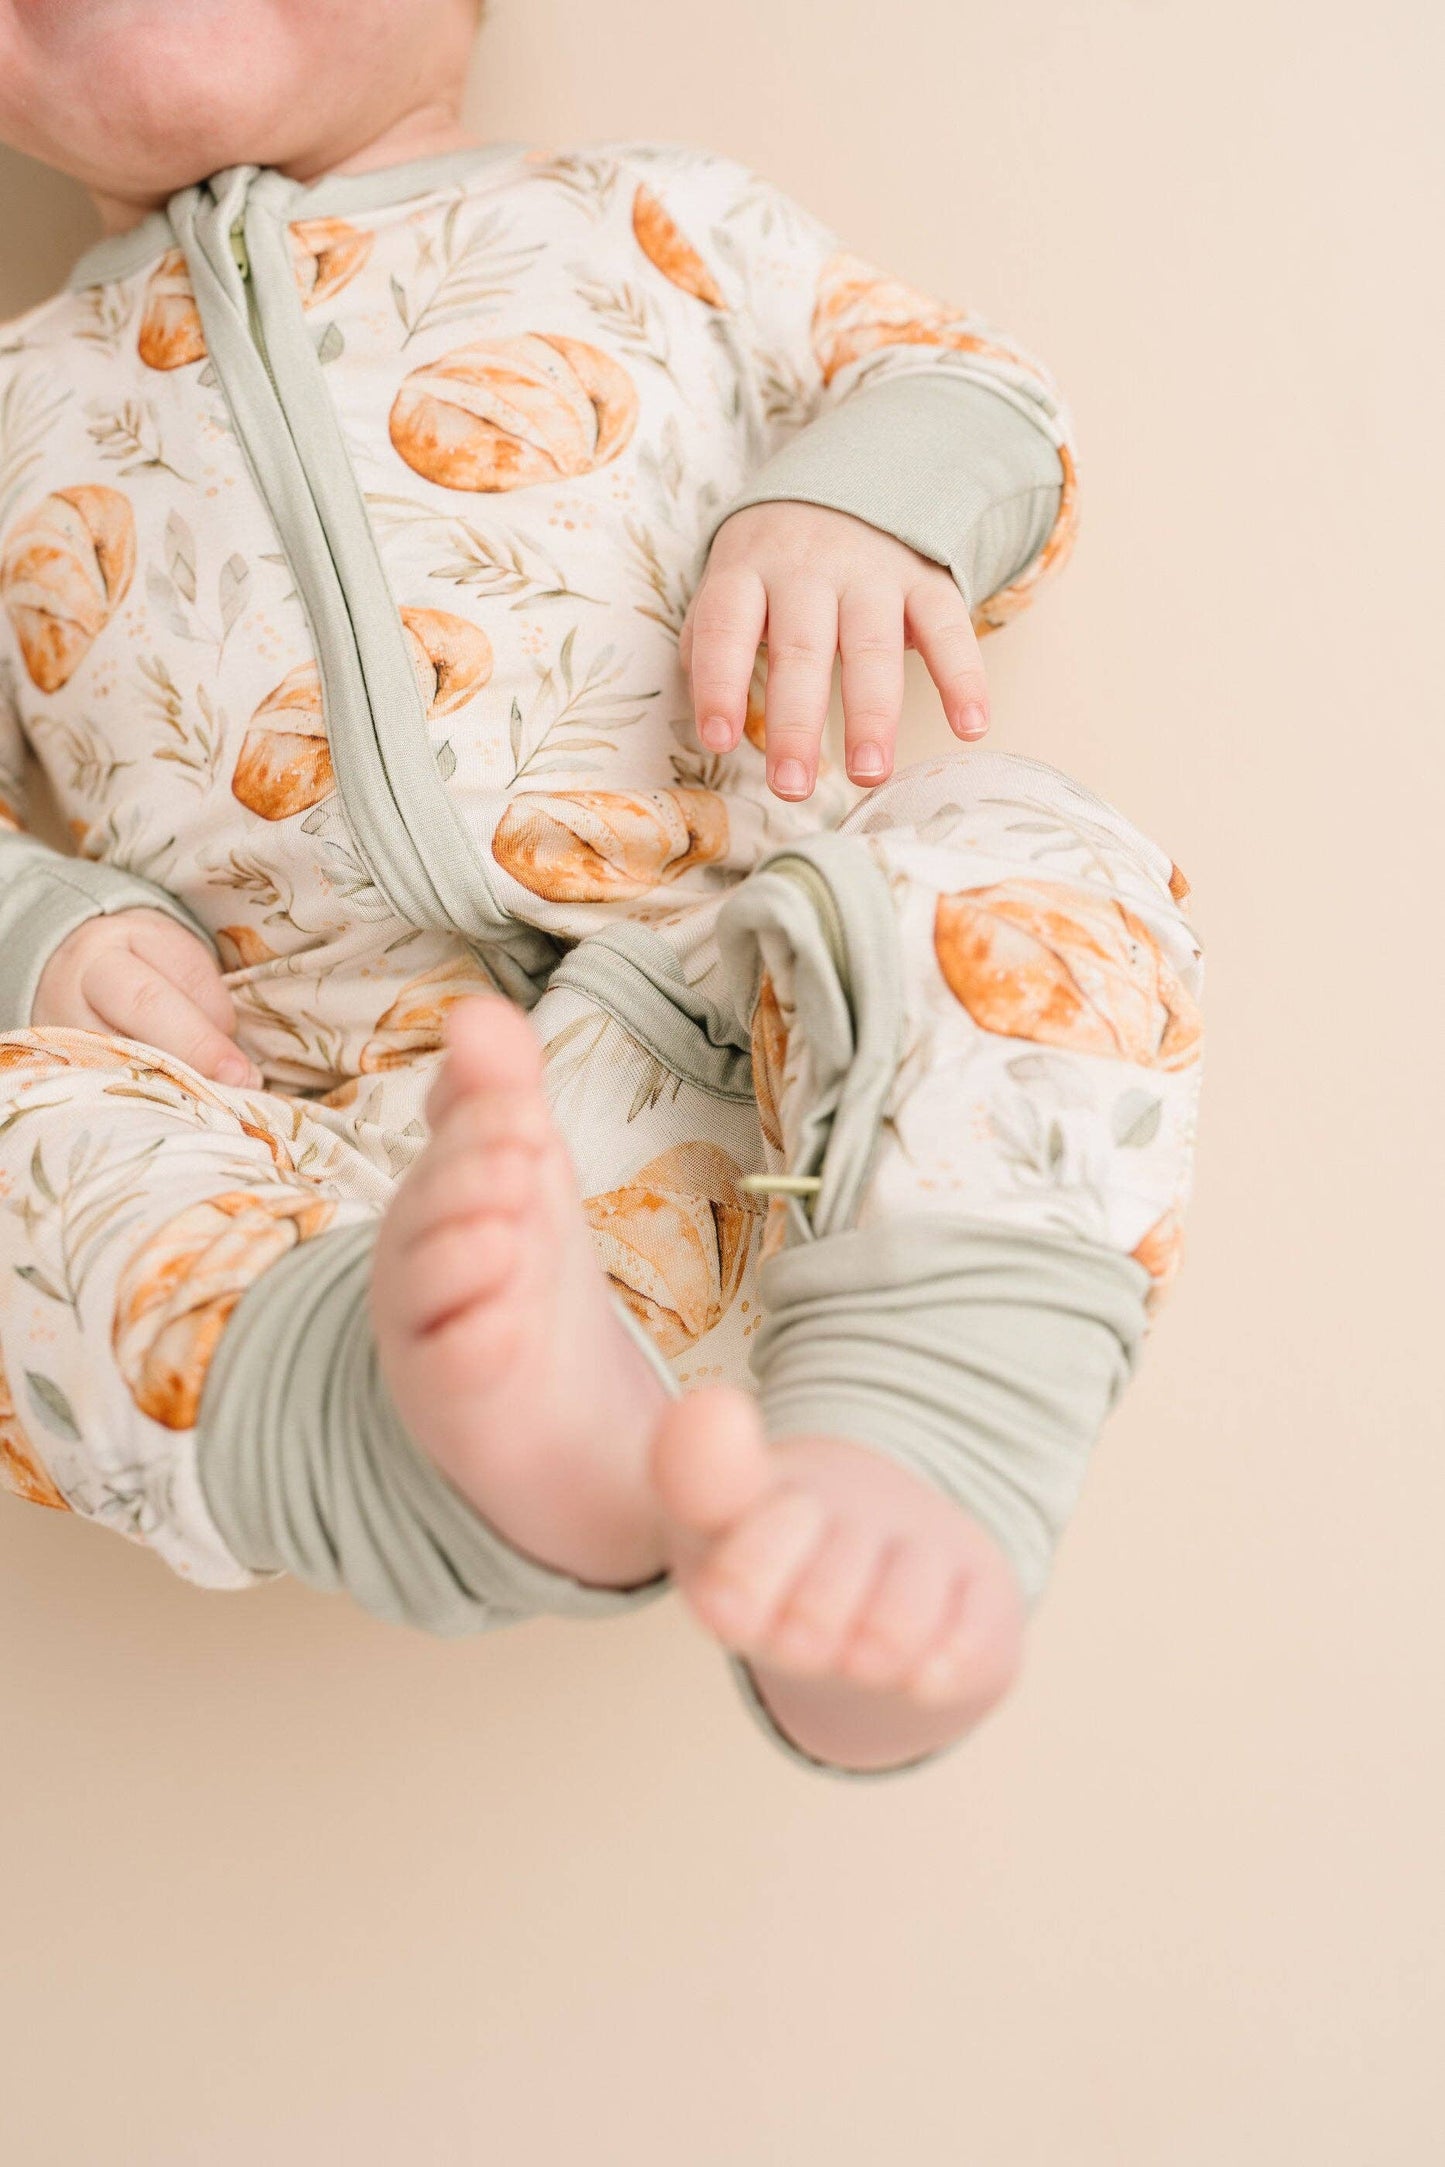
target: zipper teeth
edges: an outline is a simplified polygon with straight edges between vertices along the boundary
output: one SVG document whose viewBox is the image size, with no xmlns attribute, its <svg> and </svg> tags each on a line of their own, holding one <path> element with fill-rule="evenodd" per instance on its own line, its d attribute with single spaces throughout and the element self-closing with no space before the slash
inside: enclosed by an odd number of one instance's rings
<svg viewBox="0 0 1445 2167">
<path fill-rule="evenodd" d="M 248 326 L 253 344 L 261 361 L 272 389 L 279 401 L 279 393 L 261 325 L 249 252 L 244 233 L 244 217 L 239 217 L 232 223 L 229 235 L 231 253 L 239 273 L 246 302 Z"/>
</svg>

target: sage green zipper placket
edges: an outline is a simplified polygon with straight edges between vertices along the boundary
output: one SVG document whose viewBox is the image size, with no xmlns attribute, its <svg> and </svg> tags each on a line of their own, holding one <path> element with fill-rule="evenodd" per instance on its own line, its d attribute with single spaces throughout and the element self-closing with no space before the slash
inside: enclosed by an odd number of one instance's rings
<svg viewBox="0 0 1445 2167">
<path fill-rule="evenodd" d="M 173 198 L 169 217 L 187 259 L 211 361 L 254 480 L 273 520 L 315 640 L 337 791 L 352 841 L 376 887 L 406 924 L 456 932 L 469 942 L 506 993 L 530 1006 L 556 960 L 547 938 L 513 920 L 492 894 L 487 868 L 436 768 L 424 710 L 400 620 L 309 330 L 292 269 L 287 222 L 299 186 L 275 172 L 241 168 Z"/>
</svg>

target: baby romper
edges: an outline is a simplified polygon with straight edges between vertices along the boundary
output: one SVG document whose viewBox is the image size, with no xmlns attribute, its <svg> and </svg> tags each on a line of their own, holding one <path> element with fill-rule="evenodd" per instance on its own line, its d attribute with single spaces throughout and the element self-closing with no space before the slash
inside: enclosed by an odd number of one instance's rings
<svg viewBox="0 0 1445 2167">
<path fill-rule="evenodd" d="M 424 1139 L 421 1111 L 450 1005 L 490 988 L 530 1007 L 618 1311 L 672 1388 L 755 1369 L 772 1434 L 825 1427 L 891 1453 L 946 1487 L 993 1529 L 1036 1595 L 1098 1424 L 1135 1359 L 1147 1301 L 1174 1266 L 1198 1082 L 1197 956 L 1170 861 L 1106 806 L 1039 764 L 981 752 L 912 768 L 854 806 L 834 777 L 802 808 L 765 790 L 759 690 L 734 756 L 698 750 L 676 640 L 716 526 L 741 504 L 791 497 L 851 511 L 949 567 L 984 627 L 1007 620 L 1071 538 L 1074 482 L 1065 419 L 1046 375 L 988 327 L 864 264 L 769 184 L 727 161 L 668 145 L 602 144 L 557 154 L 507 144 L 308 188 L 254 168 L 219 175 L 81 262 L 66 293 L 9 329 L 0 351 L 0 716 L 15 830 L 0 847 L 2 1277 L 0 1467 L 20 1494 L 103 1520 L 210 1587 L 288 1571 L 440 1632 L 551 1610 L 604 1615 L 656 1592 L 586 1589 L 502 1544 L 409 1443 L 379 1381 L 363 1297 L 378 1212 Z M 26 1028 L 43 962 L 87 915 L 144 904 L 180 918 L 216 949 L 266 1092 L 229 1092 L 126 1040 Z M 23 746 L 44 764 L 79 855 L 55 855 L 20 830 Z"/>
</svg>

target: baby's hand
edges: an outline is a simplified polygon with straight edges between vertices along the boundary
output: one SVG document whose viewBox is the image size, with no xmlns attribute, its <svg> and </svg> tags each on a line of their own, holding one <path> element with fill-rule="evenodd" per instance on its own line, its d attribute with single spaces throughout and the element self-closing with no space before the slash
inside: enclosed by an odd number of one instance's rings
<svg viewBox="0 0 1445 2167">
<path fill-rule="evenodd" d="M 714 537 L 707 565 L 684 622 L 680 653 L 690 677 L 700 740 L 710 752 L 735 748 L 745 726 L 748 688 L 758 647 L 766 633 L 768 666 L 765 721 L 768 781 L 775 794 L 789 800 L 805 799 L 813 789 L 830 696 L 834 655 L 841 652 L 847 772 L 860 785 L 874 786 L 890 775 L 903 691 L 904 646 L 919 650 L 941 697 L 950 726 L 961 739 L 981 738 L 990 724 L 986 680 L 967 605 L 949 571 L 851 515 L 793 500 L 746 507 L 728 517 Z"/>
<path fill-rule="evenodd" d="M 217 963 L 202 941 L 163 912 L 138 907 L 88 919 L 66 937 L 46 962 L 33 1004 L 32 1025 L 121 1035 L 179 1057 L 203 1075 L 225 1085 L 261 1085 L 261 1073 L 235 1043 L 235 1010 Z"/>
</svg>

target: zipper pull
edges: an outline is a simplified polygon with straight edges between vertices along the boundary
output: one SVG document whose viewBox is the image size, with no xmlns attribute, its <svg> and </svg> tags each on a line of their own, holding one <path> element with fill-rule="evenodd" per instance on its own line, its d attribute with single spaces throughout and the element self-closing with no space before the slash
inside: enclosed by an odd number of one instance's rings
<svg viewBox="0 0 1445 2167">
<path fill-rule="evenodd" d="M 244 235 L 243 220 L 238 218 L 230 228 L 229 239 L 231 251 L 243 282 L 249 282 L 251 274 L 250 261 Z"/>
</svg>

